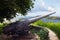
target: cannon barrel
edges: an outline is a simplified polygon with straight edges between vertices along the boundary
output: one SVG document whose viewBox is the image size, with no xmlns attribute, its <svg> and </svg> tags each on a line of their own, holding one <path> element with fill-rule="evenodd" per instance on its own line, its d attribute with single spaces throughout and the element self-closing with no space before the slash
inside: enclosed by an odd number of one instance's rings
<svg viewBox="0 0 60 40">
<path fill-rule="evenodd" d="M 29 24 L 41 19 L 49 16 L 56 13 L 57 12 L 53 12 L 51 13 L 50 13 L 46 15 L 43 16 L 39 15 L 41 16 L 37 16 L 34 18 L 28 19 L 27 21 Z"/>
</svg>

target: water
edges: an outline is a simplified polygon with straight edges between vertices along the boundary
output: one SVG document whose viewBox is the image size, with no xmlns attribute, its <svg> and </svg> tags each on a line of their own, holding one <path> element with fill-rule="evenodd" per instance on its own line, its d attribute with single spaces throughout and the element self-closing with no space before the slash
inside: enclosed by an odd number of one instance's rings
<svg viewBox="0 0 60 40">
<path fill-rule="evenodd" d="M 48 22 L 60 22 L 60 20 L 55 19 L 57 20 L 55 20 L 44 18 L 40 20 L 43 20 L 41 21 Z"/>
</svg>

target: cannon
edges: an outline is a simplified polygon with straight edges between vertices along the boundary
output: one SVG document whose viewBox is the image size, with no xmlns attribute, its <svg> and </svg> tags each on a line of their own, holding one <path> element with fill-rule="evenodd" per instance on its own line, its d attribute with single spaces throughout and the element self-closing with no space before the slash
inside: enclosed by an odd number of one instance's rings
<svg viewBox="0 0 60 40">
<path fill-rule="evenodd" d="M 52 13 L 42 16 L 37 16 L 33 18 L 21 21 L 18 21 L 11 23 L 4 27 L 2 33 L 8 35 L 12 35 L 16 34 L 21 36 L 22 35 L 26 35 L 30 33 L 28 32 L 32 29 L 37 29 L 37 30 L 41 28 L 36 27 L 32 27 L 30 24 L 36 21 L 46 17 L 55 13 L 57 12 L 52 12 Z"/>
</svg>

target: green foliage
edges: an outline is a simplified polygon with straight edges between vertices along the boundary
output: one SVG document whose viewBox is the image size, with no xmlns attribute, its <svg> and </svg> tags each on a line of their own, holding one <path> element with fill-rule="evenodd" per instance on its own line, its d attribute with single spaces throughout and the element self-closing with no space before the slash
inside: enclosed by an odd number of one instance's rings
<svg viewBox="0 0 60 40">
<path fill-rule="evenodd" d="M 2 32 L 2 28 L 4 27 L 3 23 L 0 23 L 0 35 Z"/>
<path fill-rule="evenodd" d="M 50 29 L 56 33 L 59 38 L 60 38 L 60 22 L 55 23 L 53 22 L 44 22 L 40 20 L 34 23 L 33 24 L 33 25 L 37 25 L 50 28 Z"/>
<path fill-rule="evenodd" d="M 37 30 L 32 29 L 31 32 L 34 33 L 38 34 L 40 38 L 40 40 L 49 40 L 48 35 L 48 30 L 44 28 L 41 28 L 39 31 Z"/>
<path fill-rule="evenodd" d="M 2 29 L 7 25 L 9 24 L 6 23 L 0 23 L 0 35 L 2 33 Z"/>
<path fill-rule="evenodd" d="M 43 30 L 40 30 L 40 39 L 43 40 L 49 40 L 48 34 L 48 30 L 44 28 Z"/>
<path fill-rule="evenodd" d="M 33 8 L 33 3 L 34 5 L 33 0 L 0 0 L 0 21 L 2 22 L 4 18 L 7 18 L 8 20 L 16 16 L 16 13 L 19 13 L 23 15 L 27 14 L 28 11 L 32 9 L 30 8 Z"/>
</svg>

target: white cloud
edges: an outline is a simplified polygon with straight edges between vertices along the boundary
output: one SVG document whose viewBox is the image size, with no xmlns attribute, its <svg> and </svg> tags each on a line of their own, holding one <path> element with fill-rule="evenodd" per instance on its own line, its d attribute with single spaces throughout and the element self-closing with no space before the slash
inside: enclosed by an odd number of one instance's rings
<svg viewBox="0 0 60 40">
<path fill-rule="evenodd" d="M 55 11 L 55 9 L 53 7 L 49 6 L 48 9 L 48 11 L 53 12 L 51 11 Z"/>
<path fill-rule="evenodd" d="M 43 7 L 45 6 L 45 2 L 42 0 L 40 0 L 42 8 Z"/>
<path fill-rule="evenodd" d="M 48 11 L 51 12 L 56 10 L 52 7 L 50 6 L 47 6 L 47 4 L 45 4 L 44 0 L 40 0 L 41 4 L 41 9 L 40 7 L 41 11 Z"/>
</svg>

